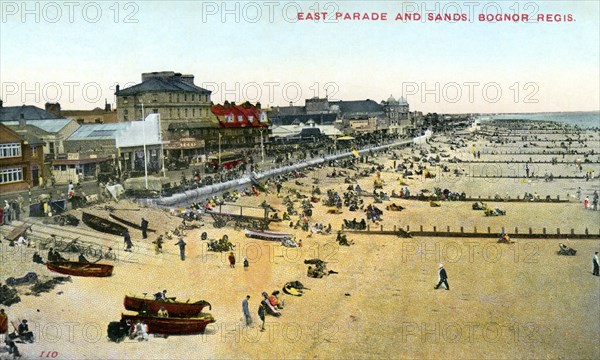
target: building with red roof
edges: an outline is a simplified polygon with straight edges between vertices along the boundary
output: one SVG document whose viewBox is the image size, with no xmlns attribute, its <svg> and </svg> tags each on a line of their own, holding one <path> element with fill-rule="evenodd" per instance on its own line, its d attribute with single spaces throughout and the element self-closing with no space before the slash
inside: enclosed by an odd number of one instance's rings
<svg viewBox="0 0 600 360">
<path fill-rule="evenodd" d="M 264 139 L 268 139 L 268 132 L 269 124 L 266 110 L 262 109 L 260 103 L 254 105 L 248 102 L 238 105 L 226 101 L 223 105 L 219 104 L 211 106 L 211 112 L 218 120 L 222 135 L 221 142 L 222 148 L 231 147 L 237 148 L 241 146 L 246 147 L 252 147 L 256 145 L 260 145 L 261 139 L 261 131 Z"/>
</svg>

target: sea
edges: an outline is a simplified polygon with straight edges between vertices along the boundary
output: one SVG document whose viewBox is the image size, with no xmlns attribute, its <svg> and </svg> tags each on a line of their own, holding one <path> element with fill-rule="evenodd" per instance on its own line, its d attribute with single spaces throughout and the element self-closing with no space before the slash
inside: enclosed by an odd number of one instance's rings
<svg viewBox="0 0 600 360">
<path fill-rule="evenodd" d="M 520 113 L 510 114 L 506 113 L 500 114 L 496 114 L 480 115 L 480 121 L 499 120 L 521 120 L 544 121 L 549 121 L 562 123 L 583 128 L 596 128 L 600 129 L 600 111 L 587 111 L 583 112 L 559 112 L 537 113 Z"/>
</svg>

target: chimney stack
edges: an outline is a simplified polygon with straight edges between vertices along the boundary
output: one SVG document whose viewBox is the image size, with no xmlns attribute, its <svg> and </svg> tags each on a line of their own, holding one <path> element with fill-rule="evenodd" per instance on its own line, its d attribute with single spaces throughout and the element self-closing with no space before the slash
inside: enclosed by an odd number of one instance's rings
<svg viewBox="0 0 600 360">
<path fill-rule="evenodd" d="M 57 116 L 60 116 L 61 112 L 61 110 L 60 103 L 51 103 L 47 102 L 45 105 L 45 110 Z"/>
<path fill-rule="evenodd" d="M 3 101 L 4 100 L 0 99 L 0 108 L 3 108 Z"/>
<path fill-rule="evenodd" d="M 107 99 L 105 99 L 105 107 L 104 111 L 106 112 L 110 112 L 111 110 L 111 106 L 107 101 Z"/>
<path fill-rule="evenodd" d="M 23 113 L 20 113 L 19 122 L 19 127 L 21 128 L 25 127 L 26 123 L 26 121 Z"/>
</svg>

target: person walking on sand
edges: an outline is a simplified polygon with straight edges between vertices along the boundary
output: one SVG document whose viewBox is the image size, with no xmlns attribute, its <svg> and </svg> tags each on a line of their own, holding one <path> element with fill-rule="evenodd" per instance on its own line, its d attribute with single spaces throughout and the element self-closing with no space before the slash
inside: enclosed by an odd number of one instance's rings
<svg viewBox="0 0 600 360">
<path fill-rule="evenodd" d="M 228 258 L 230 266 L 230 268 L 235 268 L 235 257 L 233 252 L 230 252 Z"/>
<path fill-rule="evenodd" d="M 449 287 L 447 279 L 447 275 L 446 271 L 443 266 L 444 265 L 440 263 L 439 266 L 438 275 L 439 273 L 439 280 L 438 284 L 433 288 L 438 289 L 442 283 L 444 283 L 446 290 L 450 290 Z"/>
<path fill-rule="evenodd" d="M 599 263 L 598 252 L 595 252 L 593 256 L 593 275 L 598 276 L 600 276 L 600 267 Z"/>
<path fill-rule="evenodd" d="M 8 317 L 4 309 L 0 309 L 0 335 L 3 335 L 8 333 Z"/>
<path fill-rule="evenodd" d="M 589 197 L 585 196 L 587 197 L 585 198 L 583 203 L 585 211 L 586 210 L 587 210 L 589 206 Z"/>
<path fill-rule="evenodd" d="M 141 221 L 141 225 L 142 237 L 143 239 L 147 239 L 147 232 L 149 223 L 146 219 L 142 218 Z"/>
<path fill-rule="evenodd" d="M 159 235 L 157 239 L 154 241 L 155 253 L 156 255 L 164 253 L 163 252 L 162 245 L 164 241 L 163 240 L 163 235 Z"/>
<path fill-rule="evenodd" d="M 249 309 L 249 305 L 248 302 L 250 298 L 250 295 L 247 295 L 245 299 L 242 302 L 242 308 L 244 316 L 246 322 L 246 326 L 250 326 L 252 321 Z"/>
<path fill-rule="evenodd" d="M 10 206 L 8 202 L 8 201 L 5 200 L 5 205 L 3 208 L 3 224 L 5 225 L 9 225 L 11 224 L 10 213 Z"/>
<path fill-rule="evenodd" d="M 249 267 L 249 262 L 247 258 L 245 256 L 243 259 L 243 266 L 246 271 Z"/>
<path fill-rule="evenodd" d="M 123 234 L 124 238 L 124 243 L 126 247 L 127 248 L 123 251 L 127 251 L 131 252 L 132 251 L 131 249 L 133 245 L 132 240 L 131 242 L 131 237 L 127 228 L 124 232 Z"/>
<path fill-rule="evenodd" d="M 178 245 L 180 250 L 180 257 L 183 262 L 185 259 L 185 248 L 186 244 L 183 239 L 183 237 L 179 237 L 179 241 L 174 245 Z"/>
<path fill-rule="evenodd" d="M 258 311 L 258 315 L 261 321 L 261 327 L 260 331 L 262 332 L 265 331 L 265 309 L 263 304 L 262 301 L 259 305 Z"/>
</svg>

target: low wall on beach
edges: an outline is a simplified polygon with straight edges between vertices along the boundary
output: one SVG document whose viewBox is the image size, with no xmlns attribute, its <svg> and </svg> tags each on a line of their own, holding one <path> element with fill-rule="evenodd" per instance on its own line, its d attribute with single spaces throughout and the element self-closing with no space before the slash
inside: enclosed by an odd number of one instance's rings
<svg viewBox="0 0 600 360">
<path fill-rule="evenodd" d="M 137 202 L 143 205 L 170 207 L 206 198 L 218 193 L 250 185 L 252 182 L 250 175 L 245 175 L 237 179 L 190 190 L 167 197 L 138 199 Z M 348 157 L 355 156 L 353 152 L 347 152 L 343 153 L 330 155 L 320 158 L 316 158 L 291 165 L 270 169 L 256 174 L 255 178 L 258 180 L 264 180 L 274 176 L 302 169 L 303 168 L 313 166 L 327 162 Z M 405 146 L 409 145 L 413 143 L 413 138 L 404 140 L 383 145 L 364 148 L 357 151 L 361 154 L 367 154 L 372 151 L 378 151 L 396 147 Z M 429 133 L 428 137 L 432 136 Z"/>
</svg>

